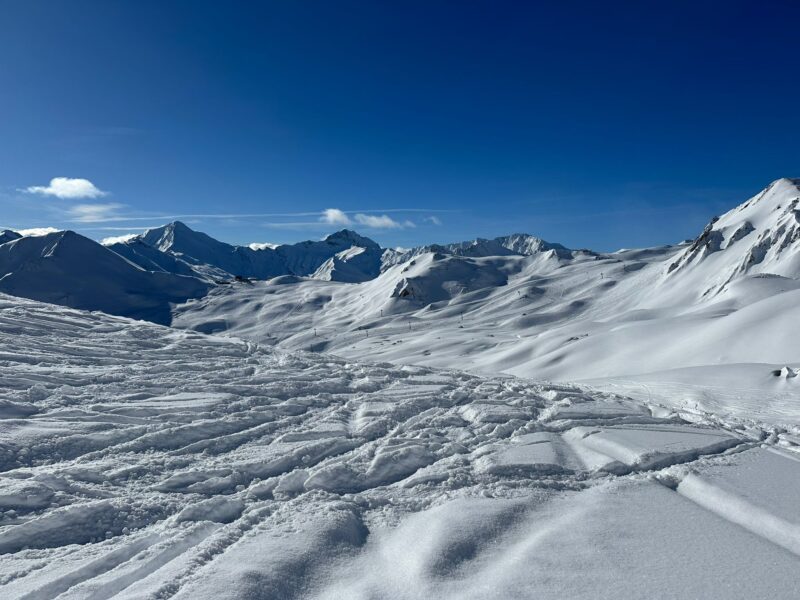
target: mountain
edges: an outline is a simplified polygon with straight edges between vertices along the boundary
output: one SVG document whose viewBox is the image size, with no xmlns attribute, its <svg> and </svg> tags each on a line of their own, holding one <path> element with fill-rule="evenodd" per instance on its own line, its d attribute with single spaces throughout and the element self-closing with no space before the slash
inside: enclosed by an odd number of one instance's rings
<svg viewBox="0 0 800 600">
<path fill-rule="evenodd" d="M 108 248 L 145 269 L 200 277 L 210 281 L 229 280 L 237 276 L 255 279 L 267 279 L 284 275 L 291 275 L 331 281 L 358 283 L 373 279 L 391 266 L 408 262 L 419 256 L 430 253 L 472 258 L 499 256 L 529 256 L 546 254 L 561 260 L 571 260 L 579 255 L 595 254 L 585 250 L 574 251 L 526 234 L 515 234 L 490 240 L 480 239 L 443 245 L 428 245 L 401 251 L 381 248 L 376 242 L 353 231 L 345 229 L 334 233 L 319 241 L 305 241 L 293 244 L 251 244 L 247 246 L 236 246 L 221 242 L 204 233 L 195 231 L 179 220 L 126 240 L 109 244 Z"/>
<path fill-rule="evenodd" d="M 774 182 L 760 193 L 736 208 L 711 221 L 694 241 L 671 262 L 667 270 L 671 284 L 695 287 L 702 295 L 718 294 L 737 279 L 753 275 L 768 275 L 796 279 L 800 277 L 800 179 L 784 178 Z"/>
<path fill-rule="evenodd" d="M 334 281 L 299 280 L 289 284 L 265 282 L 243 289 L 217 290 L 199 302 L 176 308 L 175 326 L 202 331 L 216 331 L 292 349 L 324 351 L 350 358 L 514 374 L 523 377 L 564 381 L 589 380 L 598 385 L 668 401 L 680 399 L 755 418 L 762 404 L 782 405 L 795 393 L 798 377 L 776 377 L 772 373 L 794 373 L 800 364 L 800 339 L 793 324 L 800 320 L 800 244 L 798 240 L 798 180 L 782 179 L 713 222 L 690 243 L 610 253 L 565 250 L 526 235 L 384 253 L 383 271 L 375 278 L 353 286 Z"/>
<path fill-rule="evenodd" d="M 12 241 L 21 237 L 23 237 L 18 233 L 11 230 L 2 230 L 0 233 L 0 245 L 4 244 L 7 242 Z"/>
<path fill-rule="evenodd" d="M 565 260 L 569 260 L 580 254 L 595 254 L 587 250 L 571 250 L 557 243 L 551 243 L 529 234 L 519 233 L 490 239 L 478 238 L 474 240 L 445 244 L 435 244 L 416 247 L 403 251 L 387 250 L 383 260 L 384 268 L 410 260 L 418 256 L 428 253 L 435 253 L 476 258 L 484 257 L 515 256 L 531 256 L 548 252 L 553 256 Z"/>
<path fill-rule="evenodd" d="M 171 305 L 205 295 L 209 289 L 207 284 L 195 278 L 176 275 L 171 273 L 146 271 L 99 244 L 72 231 L 61 231 L 37 237 L 20 237 L 0 245 L 0 292 L 79 309 L 98 310 L 111 314 L 169 324 L 171 320 Z"/>
<path fill-rule="evenodd" d="M 110 244 L 108 248 L 145 269 L 156 269 L 178 274 L 193 274 L 209 280 L 228 280 L 236 276 L 257 279 L 266 279 L 282 275 L 311 276 L 353 282 L 372 278 L 379 272 L 382 249 L 373 241 L 347 229 L 330 235 L 323 240 L 276 246 L 261 244 L 246 246 L 236 246 L 221 242 L 201 232 L 196 232 L 178 220 L 165 226 L 147 231 L 126 241 Z M 330 260 L 330 265 L 322 268 Z"/>
<path fill-rule="evenodd" d="M 194 231 L 179 220 L 159 228 L 150 230 L 126 243 L 142 243 L 170 256 L 187 265 L 197 273 L 210 278 L 229 278 L 233 276 L 260 278 L 273 277 L 284 273 L 281 261 L 270 250 L 253 250 L 248 247 L 236 246 L 221 242 L 201 232 Z M 118 251 L 113 245 L 110 249 Z"/>
<path fill-rule="evenodd" d="M 380 269 L 381 251 L 377 248 L 377 252 L 361 246 L 352 246 L 351 248 L 339 252 L 327 260 L 311 275 L 315 279 L 353 283 L 363 282 L 375 278 L 379 273 Z"/>
</svg>

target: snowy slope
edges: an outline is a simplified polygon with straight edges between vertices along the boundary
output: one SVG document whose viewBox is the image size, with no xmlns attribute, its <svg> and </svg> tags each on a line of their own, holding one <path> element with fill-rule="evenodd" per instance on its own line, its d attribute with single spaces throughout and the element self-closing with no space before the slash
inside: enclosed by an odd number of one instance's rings
<svg viewBox="0 0 800 600">
<path fill-rule="evenodd" d="M 743 275 L 766 274 L 794 279 L 800 279 L 800 179 L 781 179 L 774 182 L 762 192 L 741 205 L 709 223 L 701 235 L 672 262 L 668 269 L 671 281 L 680 286 L 695 286 L 705 278 L 706 284 L 699 286 L 703 294 L 718 293 L 730 283 Z"/>
<path fill-rule="evenodd" d="M 170 305 L 201 296 L 207 292 L 208 286 L 197 279 L 160 272 L 145 271 L 97 243 L 71 231 L 61 231 L 37 237 L 21 237 L 0 245 L 0 291 L 19 296 L 71 307 L 103 311 L 108 313 L 165 323 L 171 320 Z"/>
<path fill-rule="evenodd" d="M 313 274 L 311 278 L 329 281 L 336 281 L 356 283 L 372 279 L 378 275 L 380 268 L 380 257 L 382 252 L 359 246 L 353 246 L 348 249 L 339 252 L 324 262 Z"/>
<path fill-rule="evenodd" d="M 213 337 L 0 295 L 0 598 L 180 598 L 184 599 L 295 598 L 722 598 L 791 597 L 800 593 L 799 432 L 733 426 L 575 386 L 543 385 L 512 378 L 484 378 L 461 372 L 350 361 L 319 353 L 288 354 L 232 338 Z"/>
<path fill-rule="evenodd" d="M 595 386 L 605 382 L 646 398 L 663 375 L 670 380 L 675 369 L 691 369 L 697 385 L 669 398 L 676 406 L 699 403 L 746 419 L 796 423 L 798 411 L 789 409 L 800 378 L 780 379 L 770 374 L 784 367 L 800 368 L 800 338 L 794 325 L 800 320 L 800 289 L 797 214 L 798 180 L 782 179 L 716 221 L 694 241 L 680 245 L 603 254 L 562 250 L 519 236 L 439 248 L 390 253 L 378 278 L 355 285 L 303 280 L 264 282 L 247 289 L 216 290 L 206 298 L 177 308 L 175 323 L 180 327 L 233 334 L 286 348 L 332 352 L 344 356 L 444 367 L 456 367 L 484 373 L 504 372 L 526 377 L 562 381 L 590 380 Z M 728 392 L 719 395 L 726 366 L 745 365 L 741 377 L 730 377 Z M 769 398 L 777 411 L 759 410 L 759 398 Z M 645 380 L 647 387 L 624 383 Z"/>
</svg>

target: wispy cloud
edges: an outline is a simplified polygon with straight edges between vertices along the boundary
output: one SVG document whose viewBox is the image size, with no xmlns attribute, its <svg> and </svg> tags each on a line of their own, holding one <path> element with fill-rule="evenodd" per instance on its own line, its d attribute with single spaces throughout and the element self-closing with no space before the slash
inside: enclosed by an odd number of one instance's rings
<svg viewBox="0 0 800 600">
<path fill-rule="evenodd" d="M 106 203 L 104 204 L 80 204 L 70 207 L 68 211 L 71 217 L 73 222 L 88 223 L 103 222 L 114 216 L 119 209 L 125 206 L 117 203 Z"/>
<path fill-rule="evenodd" d="M 380 215 L 370 215 L 361 213 L 355 214 L 355 221 L 359 224 L 369 228 L 380 229 L 395 229 L 415 226 L 411 221 L 407 220 L 402 223 L 394 220 L 386 214 Z"/>
<path fill-rule="evenodd" d="M 433 215 L 429 215 L 429 216 L 424 217 L 423 221 L 428 222 L 434 225 L 438 226 L 442 225 L 442 221 L 437 216 Z"/>
<path fill-rule="evenodd" d="M 85 226 L 76 227 L 77 230 L 82 231 L 122 231 L 131 232 L 132 229 L 144 231 L 148 229 L 153 229 L 161 227 L 165 224 L 163 223 L 157 223 L 159 224 L 144 225 L 139 227 L 137 226 L 101 226 L 83 227 Z"/>
<path fill-rule="evenodd" d="M 49 196 L 53 196 L 64 199 L 95 198 L 105 196 L 109 193 L 97 188 L 89 179 L 61 177 L 54 177 L 48 186 L 30 186 L 21 191 L 28 193 Z"/>
<path fill-rule="evenodd" d="M 364 212 L 355 213 L 352 220 L 346 211 L 335 208 L 329 208 L 324 210 L 320 218 L 320 222 L 331 225 L 335 225 L 348 226 L 356 224 L 373 229 L 396 229 L 416 226 L 411 220 L 406 220 L 401 222 L 393 219 L 387 214 L 368 214 Z"/>
<path fill-rule="evenodd" d="M 415 208 L 406 209 L 376 209 L 354 210 L 326 209 L 322 211 L 286 213 L 215 213 L 193 214 L 168 214 L 144 216 L 140 215 L 127 215 L 121 214 L 103 219 L 103 221 L 112 222 L 155 221 L 169 221 L 179 219 L 210 219 L 275 218 L 319 217 L 317 222 L 303 222 L 304 225 L 317 225 L 321 223 L 343 225 L 354 223 L 349 215 L 357 215 L 430 212 L 439 213 L 450 213 L 459 211 Z M 342 220 L 335 222 L 326 220 L 328 211 L 334 211 L 339 215 L 343 215 L 346 221 Z"/>
</svg>

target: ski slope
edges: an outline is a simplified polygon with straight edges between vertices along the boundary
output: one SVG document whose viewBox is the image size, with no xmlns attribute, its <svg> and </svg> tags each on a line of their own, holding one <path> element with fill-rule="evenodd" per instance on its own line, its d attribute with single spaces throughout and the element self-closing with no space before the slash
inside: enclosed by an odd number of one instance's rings
<svg viewBox="0 0 800 600">
<path fill-rule="evenodd" d="M 719 598 L 790 597 L 800 594 L 800 460 L 798 432 L 723 422 L 574 385 L 546 385 L 509 377 L 483 377 L 459 371 L 349 360 L 315 352 L 290 353 L 231 337 L 222 338 L 0 295 L 0 598 L 215 598 Z"/>
</svg>

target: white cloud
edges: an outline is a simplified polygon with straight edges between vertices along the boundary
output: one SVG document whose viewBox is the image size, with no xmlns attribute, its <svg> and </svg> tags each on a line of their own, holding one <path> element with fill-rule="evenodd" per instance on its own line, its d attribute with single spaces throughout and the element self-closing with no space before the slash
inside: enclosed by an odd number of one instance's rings
<svg viewBox="0 0 800 600">
<path fill-rule="evenodd" d="M 100 243 L 105 246 L 106 246 L 118 243 L 124 243 L 138 237 L 139 234 L 131 233 L 122 235 L 103 238 Z"/>
<path fill-rule="evenodd" d="M 16 230 L 16 232 L 23 236 L 31 236 L 31 237 L 47 235 L 48 234 L 57 232 L 62 230 L 51 227 L 41 227 L 37 228 L 33 228 Z"/>
<path fill-rule="evenodd" d="M 335 225 L 351 225 L 352 221 L 344 211 L 334 208 L 329 208 L 324 210 L 320 219 L 324 223 Z"/>
<path fill-rule="evenodd" d="M 262 243 L 252 243 L 247 246 L 251 249 L 256 250 L 273 249 L 279 246 L 277 244 L 266 242 Z"/>
<path fill-rule="evenodd" d="M 117 209 L 122 208 L 124 205 L 116 203 L 107 203 L 105 204 L 80 204 L 72 206 L 69 210 L 72 221 L 84 223 L 99 222 L 105 221 L 116 214 Z"/>
<path fill-rule="evenodd" d="M 403 223 L 399 223 L 387 215 L 369 215 L 360 213 L 355 215 L 356 222 L 366 227 L 380 229 L 403 228 L 410 222 Z"/>
<path fill-rule="evenodd" d="M 443 225 L 441 221 L 438 217 L 434 215 L 426 216 L 423 220 L 437 226 Z"/>
<path fill-rule="evenodd" d="M 346 212 L 336 208 L 329 208 L 324 210 L 320 218 L 320 222 L 331 225 L 348 226 L 356 224 L 373 229 L 393 229 L 412 228 L 416 226 L 412 221 L 408 220 L 401 222 L 394 220 L 386 214 L 367 214 L 363 212 L 356 213 L 352 219 Z"/>
<path fill-rule="evenodd" d="M 64 199 L 94 198 L 106 196 L 107 192 L 100 190 L 90 180 L 79 178 L 58 177 L 51 179 L 49 186 L 31 186 L 24 189 L 24 192 L 49 196 L 53 196 Z"/>
</svg>

